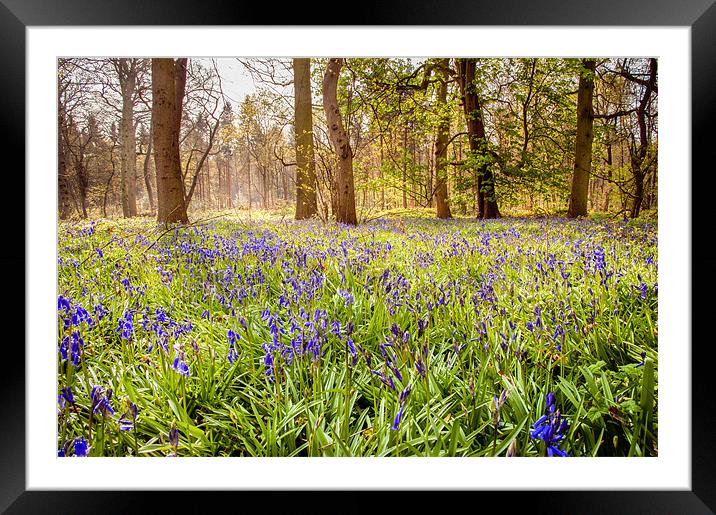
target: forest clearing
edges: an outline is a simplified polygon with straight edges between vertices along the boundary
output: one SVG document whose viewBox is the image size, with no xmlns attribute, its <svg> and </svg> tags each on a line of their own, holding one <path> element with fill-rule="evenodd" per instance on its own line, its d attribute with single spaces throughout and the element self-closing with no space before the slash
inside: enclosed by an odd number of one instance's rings
<svg viewBox="0 0 716 515">
<path fill-rule="evenodd" d="M 310 58 L 302 59 L 77 59 L 58 60 L 57 456 L 387 456 L 496 456 L 569 457 L 658 455 L 657 59 Z M 240 67 L 253 84 L 240 102 L 238 88 Z"/>
</svg>

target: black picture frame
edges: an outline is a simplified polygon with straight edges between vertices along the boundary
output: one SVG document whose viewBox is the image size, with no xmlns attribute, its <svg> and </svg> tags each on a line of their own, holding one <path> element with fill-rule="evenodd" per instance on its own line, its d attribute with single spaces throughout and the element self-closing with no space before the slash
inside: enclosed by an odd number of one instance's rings
<svg viewBox="0 0 716 515">
<path fill-rule="evenodd" d="M 692 216 L 692 278 L 698 273 L 698 287 L 692 287 L 692 321 L 692 342 L 682 342 L 686 349 L 691 345 L 692 366 L 691 433 L 692 491 L 560 491 L 559 478 L 555 478 L 554 491 L 467 492 L 456 497 L 457 493 L 418 492 L 377 500 L 373 494 L 357 491 L 343 492 L 339 507 L 322 495 L 303 502 L 306 492 L 272 492 L 268 501 L 265 492 L 217 492 L 196 496 L 188 492 L 56 491 L 26 491 L 25 366 L 20 346 L 7 344 L 0 383 L 2 395 L 0 433 L 0 510 L 12 513 L 131 513 L 149 511 L 153 502 L 170 510 L 207 512 L 228 503 L 238 509 L 252 509 L 255 500 L 261 506 L 309 507 L 314 512 L 406 511 L 408 504 L 426 508 L 431 501 L 457 508 L 464 500 L 473 509 L 494 509 L 535 513 L 714 513 L 716 509 L 716 443 L 713 438 L 716 401 L 712 393 L 713 340 L 693 330 L 712 318 L 711 303 L 698 295 L 713 293 L 716 264 L 716 238 L 698 224 L 709 219 L 713 190 L 704 180 L 713 178 L 714 108 L 716 101 L 716 8 L 712 0 L 604 0 L 600 2 L 557 0 L 484 2 L 461 0 L 430 3 L 407 0 L 353 4 L 348 11 L 339 11 L 335 4 L 311 2 L 309 9 L 297 3 L 285 6 L 268 2 L 246 3 L 224 0 L 211 3 L 187 0 L 124 0 L 120 3 L 97 0 L 0 0 L 0 51 L 3 76 L 0 80 L 1 128 L 6 153 L 20 157 L 13 170 L 24 170 L 25 128 L 25 29 L 29 26 L 96 25 L 294 25 L 302 22 L 311 25 L 398 25 L 687 26 L 691 27 L 692 170 Z M 0 270 L 6 271 L 25 269 L 25 225 L 7 220 L 3 224 L 6 240 L 15 246 L 0 255 Z M 17 322 L 18 305 L 25 305 L 22 284 L 2 296 L 6 313 Z M 23 173 L 4 173 L 5 191 L 26 192 Z M 25 213 L 23 193 L 14 195 L 22 205 L 13 211 Z M 698 176 L 698 189 L 693 181 Z"/>
</svg>

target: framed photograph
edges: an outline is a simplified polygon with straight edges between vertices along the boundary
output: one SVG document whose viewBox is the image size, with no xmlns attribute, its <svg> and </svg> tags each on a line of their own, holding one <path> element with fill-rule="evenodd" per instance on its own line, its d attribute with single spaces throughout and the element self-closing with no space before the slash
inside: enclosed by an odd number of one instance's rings
<svg viewBox="0 0 716 515">
<path fill-rule="evenodd" d="M 381 6 L 370 20 L 359 10 L 345 26 L 322 14 L 300 26 L 297 5 L 278 16 L 267 6 L 252 6 L 248 15 L 230 3 L 209 8 L 196 2 L 126 2 L 119 6 L 101 2 L 69 1 L 60 7 L 49 1 L 5 1 L 0 10 L 0 22 L 6 41 L 3 52 L 4 134 L 10 148 L 25 148 L 25 175 L 10 176 L 14 191 L 25 191 L 25 225 L 14 223 L 7 230 L 27 245 L 6 258 L 6 267 L 25 267 L 25 366 L 13 357 L 3 380 L 7 397 L 1 433 L 6 443 L 2 464 L 1 508 L 9 513 L 36 512 L 51 504 L 53 512 L 100 511 L 121 514 L 152 498 L 206 511 L 207 494 L 194 501 L 185 492 L 227 492 L 214 499 L 224 503 L 249 494 L 259 503 L 273 489 L 278 502 L 295 503 L 291 495 L 335 490 L 359 512 L 375 508 L 374 491 L 398 490 L 409 505 L 427 500 L 422 491 L 460 491 L 470 503 L 485 495 L 502 505 L 508 492 L 510 509 L 564 513 L 714 513 L 716 506 L 712 420 L 715 402 L 711 394 L 708 339 L 695 338 L 695 322 L 708 317 L 708 304 L 696 300 L 698 290 L 711 291 L 714 274 L 702 268 L 713 265 L 714 240 L 691 228 L 699 220 L 708 219 L 709 189 L 701 180 L 710 170 L 716 78 L 716 9 L 707 2 L 690 1 L 679 5 L 648 5 L 636 0 L 611 6 L 584 3 L 568 6 L 557 0 L 496 6 L 471 5 L 458 0 L 441 5 L 437 13 L 414 5 Z M 533 455 L 507 458 L 508 447 L 476 457 L 309 457 L 297 451 L 295 457 L 164 457 L 177 451 L 171 427 L 166 435 L 145 443 L 144 454 L 126 438 L 128 454 L 94 456 L 85 460 L 57 456 L 84 453 L 69 443 L 58 450 L 57 344 L 58 146 L 58 65 L 62 59 L 141 58 L 146 62 L 181 57 L 205 61 L 216 69 L 235 59 L 310 57 L 325 60 L 331 56 L 423 58 L 476 57 L 496 59 L 563 58 L 584 64 L 590 58 L 631 58 L 645 65 L 638 73 L 621 70 L 621 78 L 649 87 L 649 58 L 659 65 L 658 148 L 658 219 L 658 440 L 632 445 L 629 457 L 619 455 L 557 459 Z M 540 427 L 554 418 L 553 396 L 540 404 L 546 416 L 514 431 L 539 436 Z M 389 417 L 395 428 L 399 425 L 410 389 L 406 386 Z M 168 365 L 179 377 L 190 372 L 177 346 Z M 562 455 L 558 438 L 545 442 L 543 456 Z M 92 410 L 111 399 L 93 390 Z M 692 288 L 692 277 L 698 270 L 706 275 Z M 228 206 L 232 201 L 231 184 L 217 182 L 228 190 Z M 699 170 L 698 188 L 694 188 L 692 170 Z M 504 399 L 493 401 L 496 417 Z M 132 415 L 131 401 L 120 409 Z M 615 409 L 611 414 L 616 421 L 623 413 Z M 146 119 L 157 117 L 151 105 Z M 419 362 L 412 376 L 422 376 Z M 223 83 L 222 96 L 233 86 Z M 19 301 L 7 298 L 7 309 Z M 130 415 L 123 421 L 131 431 Z"/>
</svg>

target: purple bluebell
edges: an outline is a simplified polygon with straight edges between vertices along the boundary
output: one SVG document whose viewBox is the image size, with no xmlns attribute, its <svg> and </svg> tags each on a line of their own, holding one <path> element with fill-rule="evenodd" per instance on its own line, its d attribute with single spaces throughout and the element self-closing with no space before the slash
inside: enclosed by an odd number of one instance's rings
<svg viewBox="0 0 716 515">
<path fill-rule="evenodd" d="M 172 368 L 178 373 L 188 378 L 191 374 L 188 365 L 184 361 L 182 356 L 176 356 L 173 363 Z"/>
<path fill-rule="evenodd" d="M 110 403 L 112 393 L 112 389 L 107 389 L 106 394 L 104 389 L 100 386 L 94 386 L 91 391 L 91 410 L 92 414 L 100 412 L 103 416 L 109 414 L 113 416 L 115 412 Z"/>
<path fill-rule="evenodd" d="M 179 442 L 179 431 L 174 422 L 173 422 L 171 427 L 168 433 L 169 439 L 170 444 L 174 451 L 178 448 Z"/>
<path fill-rule="evenodd" d="M 642 361 L 638 363 L 635 367 L 637 368 L 643 366 L 645 362 L 646 354 L 646 352 L 641 352 L 640 355 L 642 359 Z"/>
<path fill-rule="evenodd" d="M 71 404 L 75 404 L 75 401 L 71 387 L 67 386 L 69 387 L 62 388 L 60 396 L 67 402 Z"/>
<path fill-rule="evenodd" d="M 74 457 L 87 457 L 89 450 L 89 446 L 86 440 L 82 437 L 79 437 L 74 440 L 73 446 L 74 444 Z"/>
<path fill-rule="evenodd" d="M 570 427 L 567 420 L 562 420 L 560 412 L 555 406 L 555 397 L 553 392 L 549 392 L 546 397 L 546 405 L 548 414 L 543 415 L 531 426 L 533 430 L 530 434 L 531 438 L 541 440 L 545 442 L 547 446 L 547 455 L 550 457 L 556 456 L 563 457 L 569 457 L 568 453 L 560 448 L 565 437 L 566 430 Z"/>
<path fill-rule="evenodd" d="M 399 407 L 399 409 L 398 413 L 397 413 L 392 426 L 392 430 L 398 430 L 402 417 L 405 405 L 401 403 Z"/>
</svg>

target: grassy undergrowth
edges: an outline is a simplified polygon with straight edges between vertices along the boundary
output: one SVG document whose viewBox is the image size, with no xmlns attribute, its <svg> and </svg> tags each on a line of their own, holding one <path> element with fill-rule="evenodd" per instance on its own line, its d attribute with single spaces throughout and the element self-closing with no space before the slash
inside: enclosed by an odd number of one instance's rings
<svg viewBox="0 0 716 515">
<path fill-rule="evenodd" d="M 378 218 L 356 228 L 286 219 L 220 217 L 188 227 L 164 230 L 148 219 L 60 224 L 58 257 L 58 447 L 60 455 L 119 456 L 525 456 L 648 456 L 657 454 L 657 251 L 655 226 L 611 221 L 549 219 L 457 220 L 396 216 Z"/>
</svg>

